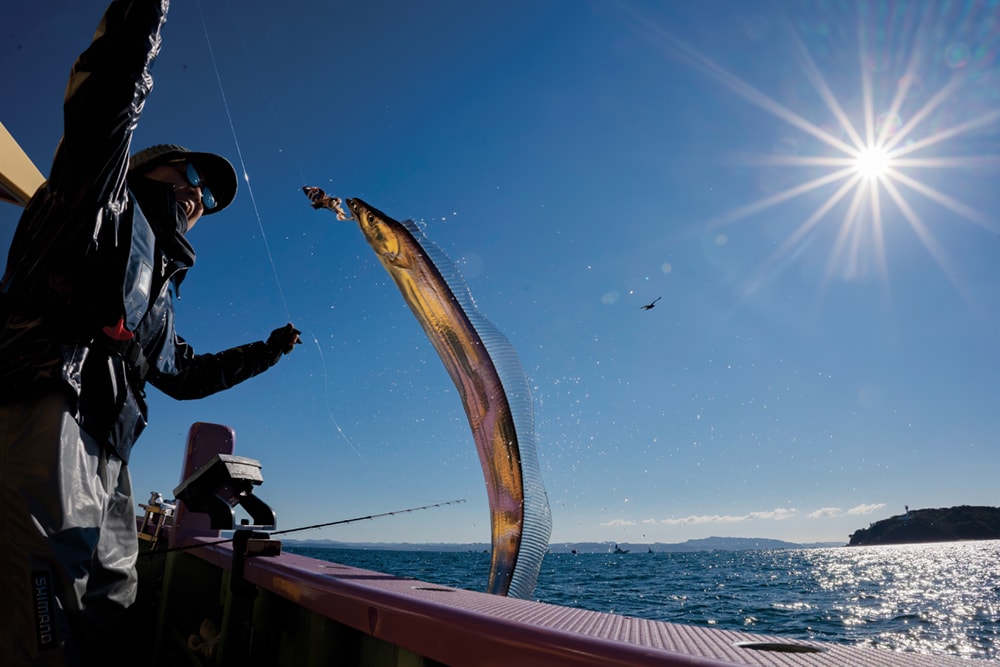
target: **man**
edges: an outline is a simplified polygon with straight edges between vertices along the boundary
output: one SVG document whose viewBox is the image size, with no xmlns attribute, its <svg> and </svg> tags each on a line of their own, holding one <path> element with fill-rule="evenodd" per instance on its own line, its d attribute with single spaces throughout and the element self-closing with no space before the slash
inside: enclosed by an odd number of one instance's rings
<svg viewBox="0 0 1000 667">
<path fill-rule="evenodd" d="M 89 48 L 75 61 L 66 92 L 64 132 L 47 181 L 27 204 L 14 236 L 0 290 L 0 665 L 96 664 L 126 644 L 125 612 L 135 599 L 137 546 L 134 503 L 127 464 L 131 448 L 146 424 L 145 386 L 147 382 L 175 399 L 199 398 L 228 388 L 271 367 L 300 340 L 291 323 L 272 332 L 267 340 L 200 356 L 174 331 L 172 296 L 196 258 L 186 236 L 202 216 L 215 215 L 233 200 L 238 185 L 235 171 L 225 158 L 172 145 L 153 146 L 128 158 L 130 142 L 152 82 L 149 69 L 157 53 L 169 0 L 115 0 L 109 7 Z"/>
</svg>

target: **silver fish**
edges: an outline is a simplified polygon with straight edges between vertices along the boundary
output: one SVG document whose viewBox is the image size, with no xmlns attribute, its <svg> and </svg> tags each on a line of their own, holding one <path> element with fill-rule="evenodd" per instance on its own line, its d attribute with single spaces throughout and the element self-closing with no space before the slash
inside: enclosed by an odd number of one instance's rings
<svg viewBox="0 0 1000 667">
<path fill-rule="evenodd" d="M 347 199 L 347 205 L 372 248 L 396 284 L 444 364 L 461 397 L 475 441 L 485 479 L 491 516 L 492 554 L 487 593 L 524 598 L 532 595 L 551 532 L 551 514 L 535 451 L 532 403 L 527 379 L 511 344 L 478 310 L 464 280 L 452 261 L 411 222 L 399 222 L 358 199 Z"/>
</svg>

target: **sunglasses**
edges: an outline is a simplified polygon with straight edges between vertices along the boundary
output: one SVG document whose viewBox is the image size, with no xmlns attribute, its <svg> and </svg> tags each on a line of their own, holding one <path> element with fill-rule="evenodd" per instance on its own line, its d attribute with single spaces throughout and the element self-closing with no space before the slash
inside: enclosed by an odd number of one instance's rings
<svg viewBox="0 0 1000 667">
<path fill-rule="evenodd" d="M 214 209 L 217 205 L 217 201 L 209 188 L 204 183 L 204 181 L 191 162 L 186 162 L 185 178 L 191 186 L 201 189 L 203 207 L 207 211 Z"/>
</svg>

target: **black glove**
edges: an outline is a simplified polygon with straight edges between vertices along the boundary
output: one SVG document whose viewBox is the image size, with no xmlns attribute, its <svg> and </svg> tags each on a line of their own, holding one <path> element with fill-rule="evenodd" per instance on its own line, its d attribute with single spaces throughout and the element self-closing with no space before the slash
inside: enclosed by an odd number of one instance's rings
<svg viewBox="0 0 1000 667">
<path fill-rule="evenodd" d="M 301 332 L 295 328 L 290 322 L 284 326 L 272 331 L 265 344 L 271 357 L 271 364 L 275 365 L 282 355 L 291 352 L 295 345 L 302 342 L 299 336 Z"/>
</svg>

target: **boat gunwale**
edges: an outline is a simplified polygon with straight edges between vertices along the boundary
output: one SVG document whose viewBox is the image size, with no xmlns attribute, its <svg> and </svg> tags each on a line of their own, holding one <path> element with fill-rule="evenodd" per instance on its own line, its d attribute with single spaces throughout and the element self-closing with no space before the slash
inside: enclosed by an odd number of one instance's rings
<svg viewBox="0 0 1000 667">
<path fill-rule="evenodd" d="M 585 666 L 668 665 L 710 667 L 741 665 L 831 666 L 836 665 L 906 665 L 934 667 L 993 665 L 997 663 L 954 656 L 893 652 L 880 649 L 797 640 L 784 637 L 665 622 L 504 597 L 444 586 L 289 553 L 246 559 L 243 575 L 247 581 L 331 620 L 442 663 L 466 665 Z M 189 552 L 223 569 L 231 569 L 233 545 L 201 537 L 187 540 L 187 544 L 204 544 Z M 769 650 L 748 650 L 765 645 Z"/>
</svg>

